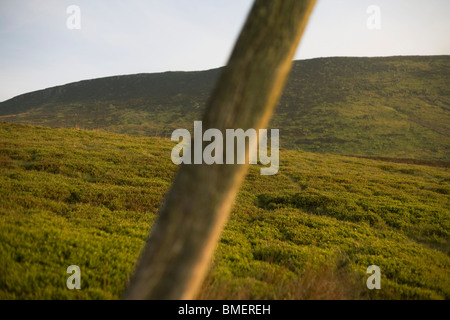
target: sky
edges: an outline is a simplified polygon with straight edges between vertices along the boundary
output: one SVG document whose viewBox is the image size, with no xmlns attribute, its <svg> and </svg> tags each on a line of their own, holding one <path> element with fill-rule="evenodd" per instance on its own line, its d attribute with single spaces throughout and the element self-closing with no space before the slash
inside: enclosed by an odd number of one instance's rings
<svg viewBox="0 0 450 320">
<path fill-rule="evenodd" d="M 207 70 L 225 65 L 252 4 L 250 0 L 39 0 L 0 0 L 0 102 L 28 92 L 82 80 L 115 75 L 172 71 Z M 318 0 L 295 57 L 296 60 L 322 57 L 341 56 L 450 55 L 450 0 Z M 69 8 L 73 5 L 79 9 L 79 16 Z"/>
</svg>

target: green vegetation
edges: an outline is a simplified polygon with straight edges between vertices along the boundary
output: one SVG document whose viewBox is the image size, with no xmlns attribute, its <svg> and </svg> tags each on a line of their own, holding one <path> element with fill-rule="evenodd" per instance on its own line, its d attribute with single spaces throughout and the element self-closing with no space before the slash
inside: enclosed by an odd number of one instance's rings
<svg viewBox="0 0 450 320">
<path fill-rule="evenodd" d="M 199 298 L 363 298 L 450 299 L 450 237 L 450 172 L 448 167 L 398 163 L 344 156 L 315 154 L 292 150 L 281 150 L 279 174 L 272 176 L 260 176 L 258 166 L 252 166 L 239 194 L 229 221 L 218 245 L 210 272 Z M 123 292 L 161 201 L 172 181 L 177 167 L 170 162 L 170 151 L 174 144 L 168 139 L 59 128 L 55 129 L 1 123 L 0 132 L 0 299 L 116 299 Z M 366 290 L 366 267 L 373 264 L 381 266 L 382 290 Z M 68 290 L 65 285 L 67 277 L 66 268 L 73 263 L 81 268 L 82 290 Z"/>
<path fill-rule="evenodd" d="M 288 149 L 296 149 L 318 153 L 440 160 L 450 160 L 450 117 L 449 113 L 450 97 L 450 56 L 412 56 L 407 57 L 355 58 L 325 58 L 296 61 L 271 125 L 275 128 L 280 128 L 281 146 Z M 138 135 L 168 137 L 175 128 L 192 128 L 193 120 L 199 120 L 220 69 L 198 72 L 174 72 L 120 76 L 78 82 L 22 95 L 7 101 L 0 103 L 0 121 L 58 127 L 93 129 Z"/>
</svg>

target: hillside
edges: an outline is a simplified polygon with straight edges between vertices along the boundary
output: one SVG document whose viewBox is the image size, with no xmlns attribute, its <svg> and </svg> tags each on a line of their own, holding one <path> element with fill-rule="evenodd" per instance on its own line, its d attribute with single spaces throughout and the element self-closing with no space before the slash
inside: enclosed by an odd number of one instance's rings
<svg viewBox="0 0 450 320">
<path fill-rule="evenodd" d="M 295 61 L 287 84 L 271 124 L 272 128 L 280 128 L 280 142 L 282 147 L 320 153 L 439 160 L 450 161 L 450 56 L 404 56 L 398 57 L 363 58 L 325 58 Z M 193 120 L 199 120 L 215 81 L 220 73 L 220 69 L 198 72 L 173 72 L 119 76 L 83 81 L 25 94 L 0 103 L 0 121 L 58 127 L 96 129 L 112 132 L 151 136 L 169 137 L 175 128 L 192 128 Z"/>
<path fill-rule="evenodd" d="M 217 247 L 212 267 L 199 298 L 272 298 L 281 299 L 336 298 L 450 299 L 450 215 L 450 172 L 448 168 L 388 162 L 345 156 L 315 154 L 296 150 L 280 150 L 280 172 L 273 176 L 260 176 L 258 166 L 252 166 L 238 196 L 229 221 Z M 0 299 L 89 299 L 118 298 L 123 291 L 163 196 L 171 184 L 176 168 L 170 160 L 170 151 L 174 144 L 168 139 L 59 128 L 55 129 L 0 123 Z M 366 290 L 366 268 L 373 264 L 380 266 L 382 274 L 382 290 Z M 81 290 L 67 290 L 65 284 L 67 277 L 66 268 L 73 263 L 81 268 Z"/>
</svg>

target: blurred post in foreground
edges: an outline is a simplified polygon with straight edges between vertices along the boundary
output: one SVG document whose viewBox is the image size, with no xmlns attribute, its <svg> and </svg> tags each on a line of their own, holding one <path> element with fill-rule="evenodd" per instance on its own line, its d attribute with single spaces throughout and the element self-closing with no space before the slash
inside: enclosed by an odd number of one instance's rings
<svg viewBox="0 0 450 320">
<path fill-rule="evenodd" d="M 237 192 L 248 168 L 248 161 L 247 164 L 181 164 L 173 185 L 166 197 L 137 265 L 130 283 L 124 294 L 123 299 L 191 299 L 195 298 L 207 271 L 222 230 L 227 220 Z M 288 75 L 296 49 L 316 0 L 256 0 L 249 14 L 226 67 L 221 74 L 209 101 L 203 119 L 203 129 L 216 128 L 225 133 L 226 129 L 258 129 L 267 127 L 276 103 L 281 93 Z M 248 160 L 248 145 L 246 151 Z"/>
</svg>

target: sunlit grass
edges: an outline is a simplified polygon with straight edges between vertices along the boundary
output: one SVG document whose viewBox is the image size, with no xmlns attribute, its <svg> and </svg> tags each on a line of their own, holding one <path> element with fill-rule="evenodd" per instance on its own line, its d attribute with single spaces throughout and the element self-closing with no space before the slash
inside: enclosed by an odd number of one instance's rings
<svg viewBox="0 0 450 320">
<path fill-rule="evenodd" d="M 212 266 L 199 298 L 220 299 L 246 298 L 259 299 L 383 298 L 434 299 L 450 299 L 449 259 L 450 201 L 450 173 L 448 168 L 378 161 L 351 157 L 315 154 L 297 151 L 281 150 L 279 174 L 272 176 L 260 176 L 258 166 L 251 166 L 216 250 Z M 163 197 L 169 188 L 177 168 L 170 160 L 170 150 L 174 144 L 167 139 L 147 138 L 90 131 L 44 128 L 5 124 L 0 124 L 0 299 L 116 299 L 123 292 Z M 370 291 L 365 287 L 366 268 L 373 264 L 380 266 L 382 274 L 382 290 Z M 67 290 L 66 285 L 66 267 L 74 264 L 81 268 L 81 290 Z"/>
</svg>

